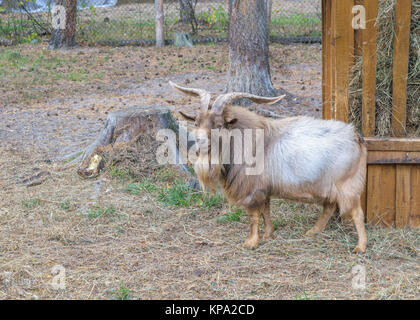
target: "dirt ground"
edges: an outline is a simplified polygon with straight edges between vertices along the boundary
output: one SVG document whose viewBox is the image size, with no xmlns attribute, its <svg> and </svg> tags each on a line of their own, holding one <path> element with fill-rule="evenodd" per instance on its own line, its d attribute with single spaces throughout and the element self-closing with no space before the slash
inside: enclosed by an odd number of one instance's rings
<svg viewBox="0 0 420 320">
<path fill-rule="evenodd" d="M 177 94 L 169 88 L 168 80 L 194 87 L 204 87 L 216 93 L 223 92 L 228 60 L 227 45 L 203 45 L 188 49 L 168 47 L 161 50 L 153 48 L 81 48 L 64 52 L 50 52 L 42 44 L 0 49 L 0 299 L 324 299 L 420 299 L 419 231 L 386 229 L 368 226 L 368 252 L 362 256 L 350 253 L 357 242 L 354 226 L 333 219 L 323 234 L 314 239 L 305 238 L 304 234 L 315 222 L 320 210 L 315 206 L 272 200 L 272 214 L 276 229 L 274 241 L 262 242 L 258 249 L 251 251 L 241 247 L 249 232 L 246 217 L 222 201 L 204 205 L 202 200 L 187 201 L 185 205 L 169 205 L 154 191 L 157 185 L 168 191 L 177 174 L 168 170 L 151 178 L 155 184 L 137 180 L 121 171 L 111 170 L 92 180 L 83 180 L 76 173 L 78 162 L 74 160 L 96 137 L 103 125 L 108 113 L 133 106 L 162 105 L 170 107 L 175 113 L 180 108 L 197 109 L 198 101 Z M 274 86 L 289 93 L 286 102 L 269 110 L 282 116 L 305 115 L 320 117 L 321 99 L 321 49 L 319 45 L 295 45 L 285 46 L 273 44 L 271 48 L 271 70 Z M 38 185 L 31 183 L 40 178 L 42 183 Z"/>
</svg>

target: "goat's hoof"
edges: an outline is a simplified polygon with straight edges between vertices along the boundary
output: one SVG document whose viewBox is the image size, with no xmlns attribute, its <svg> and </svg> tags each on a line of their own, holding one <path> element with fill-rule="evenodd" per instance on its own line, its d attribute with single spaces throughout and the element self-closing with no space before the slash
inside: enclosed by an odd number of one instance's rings
<svg viewBox="0 0 420 320">
<path fill-rule="evenodd" d="M 262 239 L 265 240 L 270 240 L 274 239 L 274 235 L 271 233 L 266 233 L 268 234 L 264 234 Z"/>
<path fill-rule="evenodd" d="M 244 247 L 248 248 L 249 249 L 256 249 L 258 246 L 258 240 L 256 239 L 247 239 L 244 243 Z"/>
<path fill-rule="evenodd" d="M 353 251 L 353 253 L 360 254 L 365 253 L 366 249 L 366 247 L 365 246 L 361 246 L 359 245 L 355 247 Z"/>
<path fill-rule="evenodd" d="M 312 238 L 318 235 L 319 233 L 320 232 L 310 229 L 309 231 L 305 233 L 305 236 L 309 237 L 313 237 Z"/>
</svg>

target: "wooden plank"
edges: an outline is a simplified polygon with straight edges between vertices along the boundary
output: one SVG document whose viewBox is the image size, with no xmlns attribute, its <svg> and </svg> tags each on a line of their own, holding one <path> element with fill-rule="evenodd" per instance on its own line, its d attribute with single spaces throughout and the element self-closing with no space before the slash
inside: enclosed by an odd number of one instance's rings
<svg viewBox="0 0 420 320">
<path fill-rule="evenodd" d="M 365 136 L 373 136 L 375 132 L 375 125 L 376 81 L 376 74 L 377 54 L 376 50 L 377 46 L 377 29 L 375 24 L 378 12 L 378 0 L 364 0 L 363 4 L 366 10 L 366 29 L 364 29 L 362 33 L 363 41 L 363 47 L 362 84 L 363 84 L 362 93 L 362 134 Z"/>
<path fill-rule="evenodd" d="M 408 226 L 409 224 L 411 208 L 411 165 L 396 165 L 396 209 L 395 224 L 397 228 Z"/>
<path fill-rule="evenodd" d="M 416 152 L 394 151 L 368 151 L 367 164 L 420 164 L 420 152 Z"/>
<path fill-rule="evenodd" d="M 411 168 L 411 210 L 409 220 L 409 226 L 413 228 L 419 228 L 420 226 L 420 166 L 414 165 Z"/>
<path fill-rule="evenodd" d="M 352 9 L 354 5 L 354 0 L 342 0 L 333 2 L 336 3 L 335 17 L 336 31 L 336 57 L 335 63 L 336 67 L 335 72 L 335 77 L 336 81 L 335 86 L 335 118 L 348 123 L 349 97 L 349 80 L 350 70 L 353 64 L 354 52 L 354 31 L 352 27 L 352 20 L 353 16 Z"/>
<path fill-rule="evenodd" d="M 375 225 L 379 224 L 385 226 L 393 226 L 395 222 L 395 188 L 396 170 L 394 165 L 368 165 L 368 172 L 367 197 L 367 222 Z"/>
<path fill-rule="evenodd" d="M 354 55 L 357 56 L 362 56 L 363 34 L 363 29 L 355 29 L 354 32 Z M 364 1 L 367 1 L 365 0 L 354 0 L 354 4 L 357 5 L 364 5 Z"/>
<path fill-rule="evenodd" d="M 362 35 L 363 33 L 361 29 L 358 29 L 354 30 L 354 56 L 357 57 L 355 56 L 359 57 L 363 55 L 363 50 L 362 52 L 363 44 L 363 40 Z"/>
<path fill-rule="evenodd" d="M 330 81 L 330 106 L 329 104 L 330 109 L 329 113 L 330 119 L 335 119 L 335 94 L 336 80 L 335 76 L 336 64 L 336 16 L 334 13 L 336 10 L 337 2 L 333 0 L 330 0 L 330 12 L 329 10 L 330 18 L 330 25 L 331 23 L 330 31 L 331 29 L 330 36 L 330 44 L 329 63 L 330 67 L 329 71 Z"/>
<path fill-rule="evenodd" d="M 328 119 L 330 93 L 329 90 L 330 86 L 328 73 L 329 69 L 328 61 L 329 45 L 330 47 L 328 31 L 330 33 L 329 26 L 330 20 L 330 16 L 327 12 L 327 8 L 330 4 L 330 0 L 322 0 L 322 115 L 323 119 Z"/>
<path fill-rule="evenodd" d="M 396 2 L 395 17 L 395 33 L 393 50 L 393 95 L 392 118 L 392 128 L 394 136 L 401 136 L 405 135 L 406 129 L 406 108 L 407 86 L 408 63 L 409 53 L 409 43 L 411 8 L 411 0 L 399 0 Z"/>
<path fill-rule="evenodd" d="M 401 138 L 372 138 L 368 137 L 364 139 L 367 147 L 369 151 L 401 151 L 416 152 L 420 151 L 420 138 L 413 139 Z"/>
</svg>

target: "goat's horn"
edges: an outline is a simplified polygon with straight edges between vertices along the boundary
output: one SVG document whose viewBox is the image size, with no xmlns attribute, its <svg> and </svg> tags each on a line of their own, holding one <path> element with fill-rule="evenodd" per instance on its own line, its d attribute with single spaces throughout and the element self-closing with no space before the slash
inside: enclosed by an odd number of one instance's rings
<svg viewBox="0 0 420 320">
<path fill-rule="evenodd" d="M 171 81 L 169 81 L 169 83 L 173 88 L 178 90 L 184 93 L 185 94 L 192 96 L 199 96 L 200 98 L 201 104 L 201 108 L 206 111 L 209 107 L 211 96 L 209 92 L 205 90 L 201 89 L 193 88 L 182 87 L 176 84 Z"/>
<path fill-rule="evenodd" d="M 257 103 L 262 104 L 273 104 L 283 99 L 286 95 L 279 96 L 275 97 L 264 97 L 251 94 L 249 93 L 234 92 L 230 93 L 224 94 L 218 97 L 213 104 L 211 110 L 220 115 L 223 111 L 224 107 L 233 101 L 237 99 L 243 98 L 247 98 Z"/>
</svg>

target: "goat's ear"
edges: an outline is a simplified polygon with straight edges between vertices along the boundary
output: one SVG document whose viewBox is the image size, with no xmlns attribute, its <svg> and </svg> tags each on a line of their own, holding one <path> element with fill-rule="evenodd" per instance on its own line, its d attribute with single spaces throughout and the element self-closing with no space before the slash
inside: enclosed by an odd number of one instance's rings
<svg viewBox="0 0 420 320">
<path fill-rule="evenodd" d="M 229 127 L 236 123 L 238 119 L 237 118 L 233 118 L 233 117 L 228 116 L 224 118 L 226 128 L 227 127 Z"/>
<path fill-rule="evenodd" d="M 179 112 L 184 119 L 192 121 L 195 121 L 196 117 L 197 116 L 193 116 L 183 113 L 185 112 L 180 111 Z"/>
</svg>

